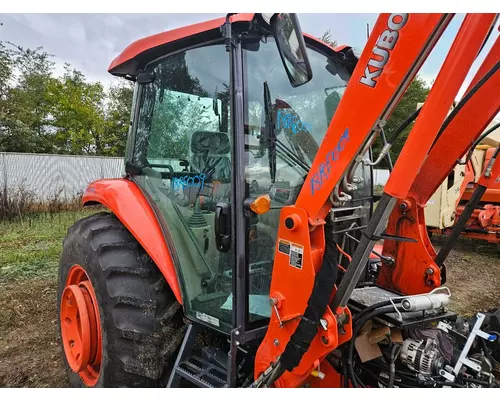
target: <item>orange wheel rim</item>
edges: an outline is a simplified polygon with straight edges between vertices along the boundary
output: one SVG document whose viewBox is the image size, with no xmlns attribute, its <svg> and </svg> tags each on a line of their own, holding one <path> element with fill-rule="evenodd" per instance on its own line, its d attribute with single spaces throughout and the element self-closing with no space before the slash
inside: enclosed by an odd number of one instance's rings
<svg viewBox="0 0 500 400">
<path fill-rule="evenodd" d="M 73 372 L 78 373 L 84 383 L 88 386 L 94 386 L 99 378 L 102 353 L 102 339 L 99 313 L 96 296 L 92 285 L 85 270 L 80 265 L 75 265 L 70 269 L 62 296 L 60 310 L 61 334 L 65 355 L 69 365 Z"/>
</svg>

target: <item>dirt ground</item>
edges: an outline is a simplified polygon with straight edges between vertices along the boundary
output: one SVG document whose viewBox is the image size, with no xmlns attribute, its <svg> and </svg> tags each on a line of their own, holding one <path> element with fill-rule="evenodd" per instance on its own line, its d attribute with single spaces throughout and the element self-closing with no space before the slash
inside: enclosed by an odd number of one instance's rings
<svg viewBox="0 0 500 400">
<path fill-rule="evenodd" d="M 481 241 L 468 239 L 460 239 L 445 261 L 447 269 L 447 281 L 444 285 L 450 288 L 452 294 L 451 301 L 451 308 L 457 313 L 470 316 L 481 310 L 485 311 L 492 308 L 500 308 L 500 246 Z M 433 237 L 432 242 L 437 250 L 443 242 L 444 237 Z"/>
<path fill-rule="evenodd" d="M 56 293 L 56 278 L 32 277 L 28 278 L 0 280 L 0 387 L 64 387 L 68 385 L 65 373 L 57 326 Z M 452 291 L 454 301 L 452 309 L 461 313 L 472 314 L 478 311 L 500 306 L 500 259 L 495 246 L 475 241 L 461 240 L 456 249 L 452 251 L 447 261 L 448 273 L 447 285 Z M 443 242 L 439 237 L 433 240 L 437 246 Z"/>
<path fill-rule="evenodd" d="M 56 292 L 56 280 L 34 279 L 7 283 L 0 283 L 0 387 L 64 387 L 68 385 L 62 358 L 62 353 L 57 325 Z"/>
</svg>

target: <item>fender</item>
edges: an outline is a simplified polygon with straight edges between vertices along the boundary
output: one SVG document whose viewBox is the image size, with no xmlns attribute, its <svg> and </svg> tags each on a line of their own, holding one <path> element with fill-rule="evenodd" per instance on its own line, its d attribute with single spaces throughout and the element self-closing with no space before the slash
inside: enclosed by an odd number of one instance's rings
<svg viewBox="0 0 500 400">
<path fill-rule="evenodd" d="M 83 205 L 101 204 L 112 211 L 141 245 L 156 264 L 169 285 L 178 302 L 182 305 L 182 298 L 178 279 L 170 251 L 165 240 L 163 233 L 153 210 L 144 195 L 133 181 L 123 179 L 104 179 L 96 181 L 90 184 L 84 193 L 82 201 Z"/>
</svg>

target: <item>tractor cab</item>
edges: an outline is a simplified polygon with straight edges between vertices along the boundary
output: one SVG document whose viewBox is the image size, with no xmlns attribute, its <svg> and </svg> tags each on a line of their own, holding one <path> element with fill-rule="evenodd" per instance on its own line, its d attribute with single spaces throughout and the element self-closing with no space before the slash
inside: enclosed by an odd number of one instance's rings
<svg viewBox="0 0 500 400">
<path fill-rule="evenodd" d="M 237 14 L 154 36 L 131 45 L 111 64 L 110 73 L 135 80 L 134 108 L 126 158 L 126 173 L 145 195 L 157 216 L 173 259 L 180 285 L 186 315 L 191 319 L 225 333 L 239 327 L 244 331 L 265 327 L 272 311 L 268 300 L 281 207 L 294 204 L 338 104 L 357 60 L 348 46 L 337 51 L 324 43 L 302 33 L 294 16 L 290 14 L 274 14 L 270 20 L 265 14 Z M 291 244 L 278 250 L 290 253 L 290 267 L 301 268 L 302 249 Z M 369 173 L 364 176 L 366 187 L 372 188 Z"/>
</svg>

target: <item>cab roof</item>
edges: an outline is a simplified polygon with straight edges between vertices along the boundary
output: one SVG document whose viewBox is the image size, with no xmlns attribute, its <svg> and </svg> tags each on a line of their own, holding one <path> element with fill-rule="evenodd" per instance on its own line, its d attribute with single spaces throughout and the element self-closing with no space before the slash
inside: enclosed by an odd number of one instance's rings
<svg viewBox="0 0 500 400">
<path fill-rule="evenodd" d="M 167 53 L 196 45 L 198 41 L 197 35 L 201 34 L 205 34 L 204 40 L 210 40 L 220 38 L 220 28 L 225 21 L 225 17 L 219 18 L 183 27 L 150 36 L 137 40 L 124 49 L 111 63 L 107 71 L 113 75 L 124 77 L 128 76 L 133 77 L 143 65 Z M 347 46 L 340 46 L 334 49 L 324 42 L 310 35 L 304 33 L 305 40 L 310 44 L 314 43 L 323 49 L 323 51 L 338 53 Z M 236 14 L 230 17 L 231 23 L 246 22 L 250 22 L 254 17 L 254 13 Z"/>
</svg>

